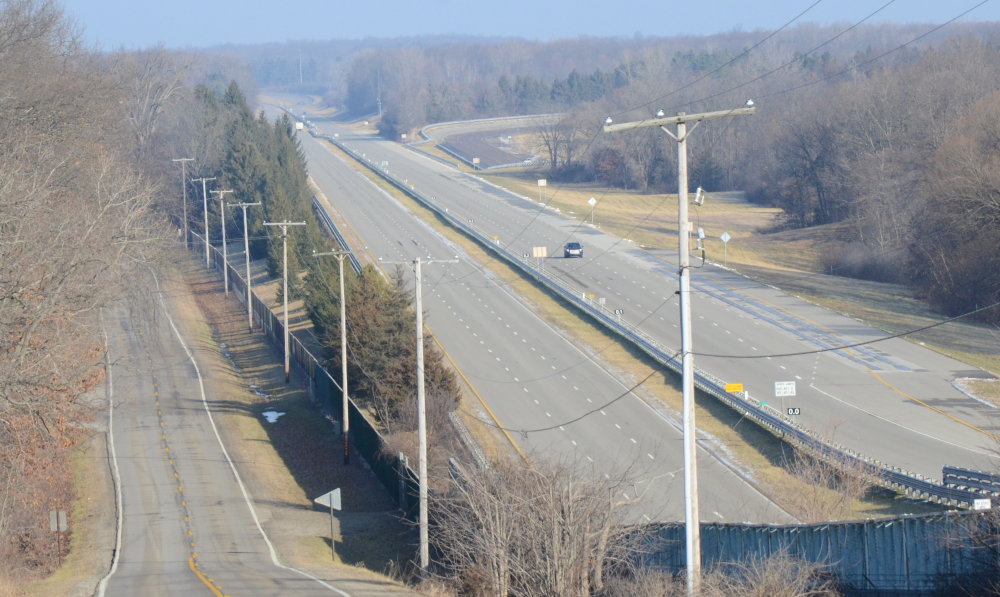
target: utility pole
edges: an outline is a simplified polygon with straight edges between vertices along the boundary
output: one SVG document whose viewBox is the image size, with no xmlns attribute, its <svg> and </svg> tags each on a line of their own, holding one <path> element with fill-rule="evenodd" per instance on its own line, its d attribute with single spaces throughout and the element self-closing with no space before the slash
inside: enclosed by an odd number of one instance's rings
<svg viewBox="0 0 1000 597">
<path fill-rule="evenodd" d="M 228 297 L 228 263 L 225 214 L 225 194 L 234 193 L 232 189 L 226 190 L 213 190 L 212 193 L 218 194 L 220 205 L 220 216 L 222 240 L 223 256 L 224 288 L 224 294 Z"/>
<path fill-rule="evenodd" d="M 183 219 L 183 230 L 185 249 L 189 248 L 188 237 L 188 222 L 187 207 L 188 205 L 186 191 L 188 182 L 186 176 L 186 163 L 194 160 L 194 158 L 178 158 L 176 159 L 172 159 L 173 162 L 179 162 L 182 167 Z"/>
<path fill-rule="evenodd" d="M 613 132 L 658 126 L 678 143 L 678 209 L 679 295 L 681 327 L 683 434 L 685 473 L 685 512 L 687 591 L 689 596 L 697 595 L 700 590 L 701 569 L 700 521 L 698 509 L 698 491 L 696 461 L 696 434 L 694 402 L 694 364 L 692 350 L 692 326 L 691 321 L 687 162 L 687 137 L 704 120 L 740 115 L 749 115 L 755 112 L 752 101 L 748 100 L 744 108 L 687 115 L 682 112 L 674 117 L 665 117 L 661 109 L 653 119 L 614 125 L 609 116 L 603 128 L 604 132 Z M 676 133 L 669 131 L 667 125 L 676 125 Z M 688 121 L 694 123 L 690 131 L 686 130 Z"/>
<path fill-rule="evenodd" d="M 339 267 L 340 318 L 341 345 L 342 393 L 342 429 L 344 460 L 344 465 L 349 465 L 350 461 L 349 448 L 349 403 L 347 369 L 347 357 L 348 353 L 346 331 L 346 298 L 344 280 L 344 259 L 350 255 L 350 251 L 341 250 L 321 253 L 313 252 L 314 257 L 333 255 L 337 258 Z"/>
<path fill-rule="evenodd" d="M 457 263 L 459 259 L 432 259 L 422 260 L 418 256 L 412 262 L 414 268 L 415 282 L 416 340 L 417 388 L 418 414 L 418 458 L 419 494 L 419 545 L 421 574 L 425 576 L 429 565 L 428 506 L 427 453 L 426 414 L 424 379 L 423 329 L 422 296 L 422 264 L 443 263 Z M 379 258 L 382 263 L 406 263 L 402 262 L 383 261 Z"/>
<path fill-rule="evenodd" d="M 247 208 L 251 206 L 260 206 L 261 202 L 247 203 L 242 202 L 229 204 L 231 206 L 237 206 L 242 208 L 243 214 L 243 223 L 245 254 L 246 278 L 246 302 L 248 318 L 248 326 L 251 333 L 253 329 L 251 294 L 251 281 L 249 251 L 248 231 L 247 216 Z"/>
<path fill-rule="evenodd" d="M 206 268 L 210 267 L 209 236 L 207 202 L 207 194 L 206 185 L 207 181 L 213 181 L 217 179 L 215 177 L 209 178 L 203 177 L 199 179 L 192 179 L 192 182 L 202 182 L 203 194 L 204 231 L 205 254 Z"/>
<path fill-rule="evenodd" d="M 284 358 L 285 380 L 287 384 L 290 380 L 289 334 L 288 311 L 288 295 L 287 272 L 287 226 L 305 226 L 306 222 L 265 222 L 263 226 L 280 226 L 282 230 L 283 250 L 283 300 L 284 304 L 283 308 L 284 330 Z"/>
</svg>

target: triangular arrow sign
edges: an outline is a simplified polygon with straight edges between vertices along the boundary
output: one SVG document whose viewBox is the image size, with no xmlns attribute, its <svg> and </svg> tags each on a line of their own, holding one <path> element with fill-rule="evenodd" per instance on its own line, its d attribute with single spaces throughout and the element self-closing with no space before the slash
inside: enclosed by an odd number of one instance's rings
<svg viewBox="0 0 1000 597">
<path fill-rule="evenodd" d="M 315 503 L 340 511 L 341 509 L 341 492 L 340 487 L 329 492 L 314 499 Z"/>
</svg>

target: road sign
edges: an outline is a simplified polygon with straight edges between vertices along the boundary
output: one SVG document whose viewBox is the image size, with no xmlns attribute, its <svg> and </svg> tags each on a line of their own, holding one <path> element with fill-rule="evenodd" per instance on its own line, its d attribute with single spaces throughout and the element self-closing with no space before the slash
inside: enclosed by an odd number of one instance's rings
<svg viewBox="0 0 1000 597">
<path fill-rule="evenodd" d="M 341 491 L 339 487 L 314 499 L 315 503 L 331 508 L 333 510 L 341 510 Z"/>
<path fill-rule="evenodd" d="M 723 243 L 727 243 L 731 240 L 731 236 L 728 232 L 724 232 L 720 237 Z"/>
<path fill-rule="evenodd" d="M 796 407 L 790 407 L 786 409 L 787 415 L 792 416 L 799 415 L 800 413 L 800 408 Z"/>
<path fill-rule="evenodd" d="M 536 246 L 532 248 L 532 257 L 537 258 L 547 258 L 547 246 Z"/>
<path fill-rule="evenodd" d="M 68 530 L 66 511 L 60 510 L 52 510 L 50 513 L 50 532 L 64 532 Z"/>
<path fill-rule="evenodd" d="M 725 391 L 728 393 L 732 393 L 743 392 L 744 388 L 742 383 L 726 383 L 725 386 Z"/>
<path fill-rule="evenodd" d="M 774 393 L 775 397 L 790 397 L 796 395 L 795 381 L 774 382 Z"/>
<path fill-rule="evenodd" d="M 988 498 L 978 498 L 973 500 L 973 510 L 987 510 L 991 509 L 991 500 Z"/>
</svg>

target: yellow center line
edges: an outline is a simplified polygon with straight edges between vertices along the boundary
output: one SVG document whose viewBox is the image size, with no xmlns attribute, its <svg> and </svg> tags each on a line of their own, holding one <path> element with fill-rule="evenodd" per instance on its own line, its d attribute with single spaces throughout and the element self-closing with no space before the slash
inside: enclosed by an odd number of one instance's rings
<svg viewBox="0 0 1000 597">
<path fill-rule="evenodd" d="M 213 593 L 217 597 L 223 597 L 224 595 L 220 588 L 215 585 L 213 580 L 208 578 L 205 574 L 201 572 L 195 560 L 197 554 L 193 554 L 188 560 L 190 568 L 198 577 Z"/>
<path fill-rule="evenodd" d="M 948 413 L 917 398 L 912 395 L 901 390 L 885 380 L 873 370 L 868 367 L 868 371 L 881 383 L 895 392 L 925 407 L 945 416 L 990 438 L 996 440 L 1000 440 L 1000 436 L 995 435 L 964 420 Z"/>
<path fill-rule="evenodd" d="M 457 365 L 443 345 L 432 332 L 431 335 L 437 345 L 451 364 L 454 369 L 458 373 L 474 394 L 490 416 L 496 426 L 505 436 L 524 461 L 529 462 L 528 458 L 516 442 L 500 422 L 492 410 L 461 369 Z M 429 332 L 430 330 L 429 326 L 425 326 Z"/>
</svg>

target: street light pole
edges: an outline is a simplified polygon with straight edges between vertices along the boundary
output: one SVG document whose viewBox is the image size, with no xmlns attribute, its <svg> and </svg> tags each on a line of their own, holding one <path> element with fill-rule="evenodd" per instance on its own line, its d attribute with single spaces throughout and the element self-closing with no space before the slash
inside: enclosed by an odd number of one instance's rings
<svg viewBox="0 0 1000 597">
<path fill-rule="evenodd" d="M 220 219 L 222 235 L 223 261 L 224 285 L 224 294 L 228 297 L 228 265 L 227 244 L 226 231 L 225 208 L 225 195 L 234 192 L 231 188 L 227 190 L 213 190 L 212 193 L 218 194 L 220 205 Z"/>
<path fill-rule="evenodd" d="M 282 231 L 283 249 L 283 309 L 284 331 L 284 359 L 285 381 L 287 384 L 290 380 L 289 332 L 288 313 L 288 295 L 287 272 L 287 226 L 305 226 L 306 222 L 265 222 L 263 226 L 280 226 Z"/>
<path fill-rule="evenodd" d="M 344 280 L 344 259 L 350 255 L 350 251 L 341 250 L 321 253 L 313 252 L 314 257 L 326 256 L 331 255 L 337 258 L 339 270 L 340 316 L 342 388 L 342 429 L 344 464 L 348 466 L 350 462 L 349 443 L 349 402 L 347 368 L 347 354 L 348 356 L 346 329 L 346 298 Z"/>
<path fill-rule="evenodd" d="M 243 223 L 245 254 L 246 278 L 246 302 L 248 318 L 248 326 L 251 333 L 253 329 L 251 295 L 251 277 L 250 270 L 249 247 L 247 216 L 247 208 L 251 206 L 260 206 L 261 202 L 246 203 L 245 202 L 229 204 L 232 206 L 237 206 L 242 208 L 243 214 Z"/>
<path fill-rule="evenodd" d="M 604 132 L 612 132 L 657 126 L 678 142 L 678 209 L 679 295 L 681 328 L 682 384 L 684 462 L 687 593 L 692 596 L 697 595 L 700 589 L 701 571 L 700 521 L 698 509 L 698 492 L 696 454 L 696 434 L 694 402 L 694 372 L 690 295 L 690 280 L 688 220 L 687 137 L 704 120 L 740 115 L 748 115 L 756 112 L 752 102 L 748 101 L 745 108 L 688 115 L 683 112 L 674 117 L 663 117 L 662 109 L 654 119 L 613 125 L 610 117 L 605 121 Z M 676 133 L 669 131 L 667 125 L 676 125 Z M 691 131 L 687 130 L 687 122 L 694 122 Z"/>
<path fill-rule="evenodd" d="M 188 221 L 187 208 L 188 204 L 186 191 L 188 182 L 186 178 L 186 163 L 194 160 L 194 158 L 178 158 L 176 159 L 172 159 L 173 162 L 179 162 L 182 167 L 183 218 L 183 230 L 185 249 L 189 248 L 188 239 Z"/>
<path fill-rule="evenodd" d="M 202 182 L 203 192 L 204 233 L 205 255 L 206 267 L 210 267 L 209 240 L 208 215 L 207 206 L 207 189 L 206 185 L 207 181 L 213 181 L 217 179 L 214 177 L 209 178 L 203 177 L 199 179 L 192 179 L 192 182 Z"/>
</svg>

